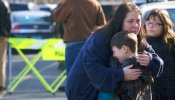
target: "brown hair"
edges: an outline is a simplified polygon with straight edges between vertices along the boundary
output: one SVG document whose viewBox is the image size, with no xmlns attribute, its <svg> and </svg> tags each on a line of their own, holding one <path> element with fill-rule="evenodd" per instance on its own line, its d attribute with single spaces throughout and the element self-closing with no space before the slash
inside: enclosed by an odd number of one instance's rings
<svg viewBox="0 0 175 100">
<path fill-rule="evenodd" d="M 128 13 L 132 11 L 136 11 L 137 12 L 141 15 L 141 11 L 139 7 L 133 3 L 131 2 L 127 2 L 120 4 L 117 8 L 117 9 L 114 13 L 114 15 L 108 23 L 101 28 L 95 31 L 99 32 L 97 31 L 102 31 L 106 33 L 107 34 L 108 34 L 105 41 L 106 41 L 107 44 L 110 44 L 110 41 L 113 35 L 121 31 L 122 31 L 122 29 L 123 23 Z M 147 45 L 147 43 L 146 43 L 144 38 L 142 38 L 144 37 L 140 35 L 143 35 L 139 33 L 137 36 L 138 38 L 138 48 L 139 46 L 138 50 L 139 52 L 143 52 L 145 49 Z"/>
<path fill-rule="evenodd" d="M 104 26 L 100 29 L 96 31 L 98 31 L 105 30 L 107 34 L 109 34 L 106 41 L 109 42 L 110 42 L 111 39 L 114 34 L 118 32 L 122 31 L 122 28 L 124 20 L 129 12 L 134 11 L 139 12 L 137 13 L 141 14 L 141 11 L 139 7 L 133 3 L 131 2 L 127 2 L 123 3 L 118 6 L 116 11 L 115 11 L 113 16 L 109 22 Z"/>
<path fill-rule="evenodd" d="M 151 10 L 145 17 L 143 21 L 145 22 L 149 20 L 151 16 L 152 17 L 153 16 L 155 20 L 155 17 L 158 17 L 160 20 L 162 24 L 162 28 L 163 26 L 162 31 L 163 29 L 161 36 L 163 40 L 163 41 L 169 50 L 171 49 L 175 42 L 175 34 L 173 30 L 173 24 L 171 20 L 167 11 L 163 9 L 156 8 L 156 9 Z M 143 24 L 142 29 L 143 27 L 142 31 L 144 32 L 142 32 L 146 37 L 146 31 L 145 24 Z"/>
<path fill-rule="evenodd" d="M 134 33 L 130 33 L 126 31 L 123 31 L 119 32 L 112 37 L 110 44 L 111 47 L 115 47 L 114 46 L 120 49 L 121 49 L 123 45 L 125 45 L 129 47 L 132 53 L 133 51 L 133 53 L 137 52 L 137 46 L 138 42 L 137 35 Z"/>
</svg>

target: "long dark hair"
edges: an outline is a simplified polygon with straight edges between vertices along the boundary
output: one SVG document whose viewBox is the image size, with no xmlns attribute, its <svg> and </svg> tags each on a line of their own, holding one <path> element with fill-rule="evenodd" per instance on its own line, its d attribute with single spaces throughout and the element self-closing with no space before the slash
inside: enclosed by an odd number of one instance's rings
<svg viewBox="0 0 175 100">
<path fill-rule="evenodd" d="M 100 29 L 97 31 L 105 31 L 106 34 L 108 34 L 106 38 L 106 41 L 109 45 L 110 43 L 110 41 L 113 35 L 123 30 L 122 29 L 122 28 L 124 20 L 125 19 L 127 14 L 132 11 L 135 11 L 139 13 L 140 15 L 141 13 L 141 11 L 139 7 L 133 3 L 131 2 L 126 2 L 121 4 L 120 4 L 114 14 L 114 15 L 108 23 Z M 142 51 L 141 49 L 144 48 L 141 46 L 144 46 L 142 42 L 142 37 L 139 33 L 137 36 L 138 36 L 138 45 L 139 43 L 138 47 L 139 47 L 138 49 Z"/>
</svg>

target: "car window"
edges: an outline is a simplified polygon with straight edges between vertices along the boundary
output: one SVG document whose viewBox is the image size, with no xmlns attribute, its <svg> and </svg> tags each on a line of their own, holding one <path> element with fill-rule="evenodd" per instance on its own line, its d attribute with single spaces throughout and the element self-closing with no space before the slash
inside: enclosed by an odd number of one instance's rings
<svg viewBox="0 0 175 100">
<path fill-rule="evenodd" d="M 18 23 L 52 23 L 52 21 L 50 17 L 51 16 L 28 16 L 30 15 L 23 16 L 19 15 L 21 16 L 13 16 L 13 22 Z"/>
<path fill-rule="evenodd" d="M 167 9 L 168 12 L 173 23 L 175 24 L 175 9 Z"/>
<path fill-rule="evenodd" d="M 51 9 L 47 7 L 40 7 L 40 10 L 47 11 L 51 12 Z"/>
<path fill-rule="evenodd" d="M 10 4 L 10 7 L 11 11 L 18 11 L 25 10 L 29 10 L 28 5 L 26 4 Z"/>
</svg>

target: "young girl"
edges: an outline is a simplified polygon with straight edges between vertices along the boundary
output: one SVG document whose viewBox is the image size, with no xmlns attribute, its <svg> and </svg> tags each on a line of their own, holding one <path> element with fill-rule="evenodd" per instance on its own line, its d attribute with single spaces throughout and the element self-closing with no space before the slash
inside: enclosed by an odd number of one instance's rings
<svg viewBox="0 0 175 100">
<path fill-rule="evenodd" d="M 152 46 L 155 51 L 164 61 L 164 70 L 160 77 L 156 78 L 152 88 L 153 96 L 153 100 L 174 100 L 175 98 L 175 57 L 175 45 L 174 47 L 175 41 L 175 34 L 173 30 L 173 25 L 171 20 L 167 11 L 162 9 L 153 9 L 153 10 L 149 12 L 149 13 L 144 19 L 143 33 L 146 33 L 148 43 Z"/>
</svg>

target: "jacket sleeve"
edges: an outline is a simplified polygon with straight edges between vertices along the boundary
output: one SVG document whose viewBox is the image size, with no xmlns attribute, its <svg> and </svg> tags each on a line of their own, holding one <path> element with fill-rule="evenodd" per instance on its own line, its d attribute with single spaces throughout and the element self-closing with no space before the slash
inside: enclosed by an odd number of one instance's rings
<svg viewBox="0 0 175 100">
<path fill-rule="evenodd" d="M 92 34 L 85 44 L 83 50 L 84 50 L 83 59 L 83 66 L 91 82 L 91 83 L 96 89 L 104 91 L 111 91 L 116 90 L 120 83 L 124 81 L 124 78 L 123 69 L 118 69 L 115 67 L 109 67 L 109 65 L 107 63 L 108 59 L 110 59 L 107 55 L 108 51 L 109 52 L 108 48 L 109 49 L 105 44 L 105 41 L 100 39 L 99 37 L 98 40 L 95 36 L 95 39 Z M 96 34 L 95 32 L 94 35 Z"/>
<path fill-rule="evenodd" d="M 160 75 L 163 71 L 163 66 L 164 62 L 163 61 L 155 52 L 152 47 L 152 45 L 151 47 L 148 43 L 147 46 L 146 50 L 148 53 L 150 57 L 150 61 L 148 67 L 151 71 L 151 72 L 153 75 L 153 77 L 159 77 Z"/>
</svg>

